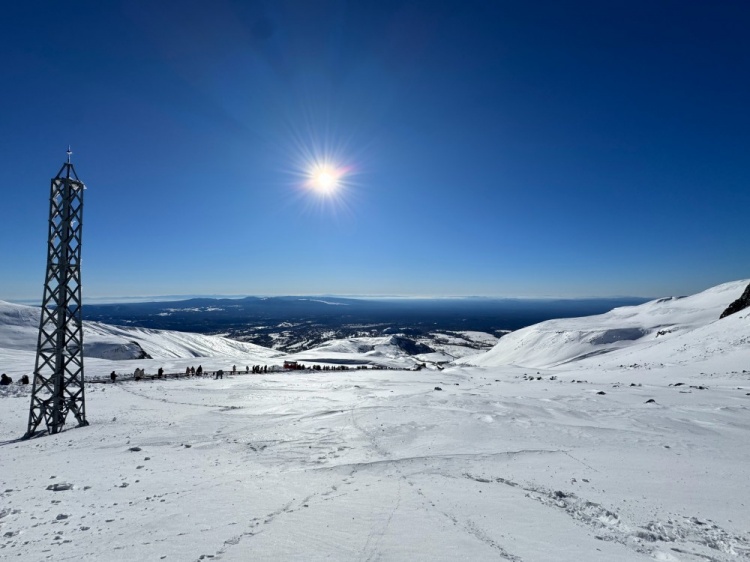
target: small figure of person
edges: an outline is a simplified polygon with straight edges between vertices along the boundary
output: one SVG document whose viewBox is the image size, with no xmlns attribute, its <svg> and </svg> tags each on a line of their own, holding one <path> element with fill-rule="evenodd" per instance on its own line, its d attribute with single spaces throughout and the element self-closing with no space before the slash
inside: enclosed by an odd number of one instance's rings
<svg viewBox="0 0 750 562">
<path fill-rule="evenodd" d="M 112 371 L 110 375 L 111 382 L 114 383 L 116 382 L 117 375 L 115 371 Z"/>
<path fill-rule="evenodd" d="M 250 370 L 249 371 L 249 366 L 246 366 L 246 374 L 249 374 Z"/>
<path fill-rule="evenodd" d="M 28 375 L 25 374 L 21 377 L 20 382 L 21 384 L 26 385 L 30 383 L 30 380 Z"/>
<path fill-rule="evenodd" d="M 216 371 L 215 375 L 215 379 L 219 379 L 219 378 L 223 379 L 223 377 L 224 371 L 220 369 L 221 370 Z"/>
<path fill-rule="evenodd" d="M 232 369 L 232 373 L 231 373 L 232 375 L 236 374 L 236 365 L 233 365 Z"/>
<path fill-rule="evenodd" d="M 0 377 L 0 385 L 10 385 L 12 382 L 12 378 L 3 373 Z"/>
<path fill-rule="evenodd" d="M 164 373 L 164 371 L 162 367 L 161 366 L 158 370 L 158 378 L 161 379 Z"/>
</svg>

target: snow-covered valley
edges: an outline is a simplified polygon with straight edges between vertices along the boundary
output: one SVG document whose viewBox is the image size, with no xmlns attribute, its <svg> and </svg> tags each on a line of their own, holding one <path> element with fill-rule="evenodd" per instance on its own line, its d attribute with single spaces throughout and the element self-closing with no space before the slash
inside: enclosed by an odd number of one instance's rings
<svg viewBox="0 0 750 562">
<path fill-rule="evenodd" d="M 388 366 L 392 370 L 301 371 L 172 380 L 129 381 L 87 385 L 87 416 L 91 425 L 27 441 L 16 440 L 26 429 L 30 387 L 14 384 L 0 388 L 0 558 L 30 560 L 324 560 L 612 560 L 725 561 L 750 559 L 750 416 L 750 308 L 719 320 L 722 310 L 741 294 L 748 281 L 737 281 L 685 298 L 656 301 L 592 317 L 543 322 L 502 337 L 492 350 L 438 366 L 418 354 L 409 356 L 393 339 L 339 340 L 293 355 L 214 337 L 89 325 L 84 337 L 94 356 L 86 358 L 86 373 L 131 372 L 135 366 L 178 372 L 200 363 L 206 370 L 251 364 L 279 365 L 290 359 L 311 363 Z M 32 312 L 3 305 L 0 321 L 0 369 L 15 377 L 33 367 L 36 324 Z M 114 360 L 106 352 L 133 341 L 153 359 Z M 422 361 L 428 368 L 411 370 Z"/>
</svg>

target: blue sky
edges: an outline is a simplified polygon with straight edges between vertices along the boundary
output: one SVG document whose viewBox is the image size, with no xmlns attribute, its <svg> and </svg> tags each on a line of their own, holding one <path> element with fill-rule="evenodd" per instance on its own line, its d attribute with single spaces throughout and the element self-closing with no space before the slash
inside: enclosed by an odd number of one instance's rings
<svg viewBox="0 0 750 562">
<path fill-rule="evenodd" d="M 2 89 L 3 219 L 0 223 L 0 300 L 41 299 L 45 267 L 49 185 L 71 144 L 77 173 L 86 184 L 83 236 L 83 284 L 85 297 L 212 294 L 466 295 L 507 296 L 658 296 L 690 293 L 726 281 L 750 277 L 747 213 L 750 201 L 750 3 L 743 1 L 402 2 L 396 1 L 41 1 L 5 5 L 0 30 Z M 307 171 L 322 159 L 331 162 L 341 174 L 339 189 L 328 195 L 309 189 Z"/>
</svg>

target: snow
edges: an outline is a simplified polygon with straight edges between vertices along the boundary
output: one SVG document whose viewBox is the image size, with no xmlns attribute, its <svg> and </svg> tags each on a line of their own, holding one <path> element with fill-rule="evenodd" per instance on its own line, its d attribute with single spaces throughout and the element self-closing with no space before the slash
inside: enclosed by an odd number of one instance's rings
<svg viewBox="0 0 750 562">
<path fill-rule="evenodd" d="M 722 308 L 743 292 L 745 281 L 723 285 L 692 297 L 623 308 L 598 317 L 550 321 L 502 337 L 492 351 L 470 358 L 484 366 L 455 364 L 442 371 L 374 370 L 274 373 L 225 377 L 87 385 L 87 414 L 90 426 L 28 441 L 15 440 L 26 430 L 30 388 L 14 384 L 0 389 L 0 558 L 75 560 L 361 560 L 682 561 L 750 561 L 750 447 L 750 309 L 717 321 Z M 243 348 L 231 348 L 224 358 L 222 343 L 158 333 L 136 332 L 143 349 L 164 339 L 165 355 L 156 360 L 86 359 L 86 374 L 140 366 L 201 364 L 225 368 Z M 34 360 L 18 332 L 23 323 L 3 304 L 0 308 L 0 360 L 6 373 L 28 372 Z M 319 347 L 315 354 L 369 362 L 375 352 L 386 361 L 406 361 L 386 340 L 355 338 Z M 282 358 L 250 349 L 248 356 L 276 365 Z M 617 339 L 618 330 L 642 330 L 648 333 L 636 339 Z M 209 357 L 171 357 L 189 350 L 212 352 Z M 101 326 L 101 336 L 126 338 L 129 330 L 109 333 Z"/>
<path fill-rule="evenodd" d="M 491 334 L 485 332 L 475 331 L 460 331 L 455 333 L 460 335 L 465 339 L 469 341 L 486 344 L 490 343 L 494 344 L 498 341 L 497 337 Z"/>
<path fill-rule="evenodd" d="M 461 359 L 461 363 L 482 366 L 521 365 L 533 368 L 551 367 L 595 357 L 597 363 L 610 362 L 621 355 L 616 353 L 604 359 L 599 356 L 630 348 L 631 356 L 638 355 L 645 349 L 665 341 L 678 340 L 684 334 L 688 343 L 695 339 L 694 330 L 717 323 L 719 333 L 727 333 L 731 331 L 718 321 L 721 313 L 731 302 L 741 295 L 750 280 L 744 280 L 723 284 L 690 297 L 661 299 L 636 306 L 621 307 L 597 316 L 546 321 L 511 333 L 501 338 L 495 347 L 485 354 L 478 354 Z"/>
<path fill-rule="evenodd" d="M 303 301 L 316 302 L 328 305 L 335 306 L 349 306 L 349 303 L 335 302 L 318 299 L 308 299 L 302 298 L 304 299 L 299 299 L 297 300 Z"/>
<path fill-rule="evenodd" d="M 284 353 L 252 344 L 218 336 L 210 336 L 180 332 L 130 327 L 113 326 L 97 322 L 84 322 L 84 358 L 89 359 L 124 360 L 144 357 L 144 352 L 154 359 L 156 363 L 162 363 L 166 360 L 208 357 L 219 357 L 223 360 L 250 363 L 268 362 L 274 358 L 279 365 L 283 361 Z M 26 351 L 27 363 L 18 369 L 2 366 L 6 373 L 30 374 L 33 369 L 38 333 L 40 309 L 0 301 L 0 348 L 4 354 L 10 350 Z M 181 365 L 181 371 L 191 362 L 170 362 L 166 364 Z M 86 361 L 86 365 L 99 363 Z M 143 365 L 133 363 L 133 368 Z"/>
<path fill-rule="evenodd" d="M 328 341 L 312 349 L 289 355 L 293 359 L 308 364 L 369 365 L 386 368 L 393 368 L 410 369 L 420 362 L 418 358 L 409 355 L 397 346 L 395 336 L 382 336 L 378 337 L 354 337 Z"/>
<path fill-rule="evenodd" d="M 456 332 L 434 332 L 430 334 L 432 339 L 420 340 L 421 342 L 431 346 L 436 350 L 437 354 L 433 359 L 423 359 L 437 362 L 443 362 L 441 356 L 446 358 L 450 361 L 467 356 L 474 355 L 496 344 L 498 340 L 498 337 L 485 332 L 473 331 L 458 331 Z"/>
</svg>

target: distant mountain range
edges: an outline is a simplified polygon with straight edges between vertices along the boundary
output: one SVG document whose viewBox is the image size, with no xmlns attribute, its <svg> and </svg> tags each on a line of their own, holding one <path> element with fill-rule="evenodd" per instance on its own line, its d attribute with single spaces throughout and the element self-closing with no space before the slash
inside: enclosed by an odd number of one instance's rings
<svg viewBox="0 0 750 562">
<path fill-rule="evenodd" d="M 121 325 L 88 320 L 84 322 L 84 353 L 98 371 L 121 367 L 125 359 L 139 366 L 172 365 L 184 371 L 185 365 L 202 362 L 280 365 L 285 361 L 294 360 L 310 364 L 361 365 L 410 369 L 420 365 L 436 369 L 448 364 L 485 366 L 516 365 L 533 368 L 548 368 L 572 363 L 600 365 L 695 362 L 724 353 L 746 353 L 750 361 L 750 323 L 744 310 L 719 320 L 723 311 L 742 294 L 749 281 L 730 282 L 689 297 L 673 297 L 631 306 L 619 306 L 603 314 L 543 321 L 509 333 L 496 328 L 490 331 L 439 328 L 441 318 L 445 325 L 460 327 L 464 319 L 488 319 L 499 308 L 517 319 L 542 314 L 541 306 L 549 306 L 545 314 L 570 311 L 574 305 L 569 301 L 485 301 L 472 299 L 456 301 L 361 301 L 357 299 L 283 297 L 234 299 L 197 299 L 167 303 L 138 303 L 91 307 L 85 315 L 118 319 Z M 0 302 L 0 370 L 19 374 L 31 372 L 36 347 L 40 308 Z M 166 322 L 183 328 L 179 321 L 193 317 L 193 322 L 216 327 L 237 322 L 234 332 L 262 330 L 272 342 L 283 342 L 284 349 L 258 345 L 232 337 L 144 327 L 138 324 Z M 577 310 L 603 307 L 603 300 L 575 301 Z M 456 318 L 457 311 L 465 311 L 467 316 Z"/>
<path fill-rule="evenodd" d="M 333 326 L 349 323 L 384 323 L 437 326 L 443 329 L 512 330 L 547 319 L 602 313 L 617 306 L 640 304 L 648 299 L 631 297 L 584 299 L 490 299 L 486 298 L 434 299 L 361 299 L 330 297 L 249 297 L 233 299 L 211 298 L 197 298 L 178 301 L 83 305 L 83 319 L 111 323 L 163 329 L 176 329 L 204 333 L 219 329 L 245 327 L 251 324 L 274 322 L 311 322 Z"/>
<path fill-rule="evenodd" d="M 497 335 L 548 319 L 599 314 L 615 307 L 643 303 L 646 299 L 632 298 L 588 299 L 498 299 L 476 298 L 446 299 L 363 299 L 331 297 L 250 297 L 233 299 L 201 298 L 168 302 L 149 302 L 102 305 L 83 305 L 83 319 L 118 325 L 225 335 L 232 338 L 288 352 L 310 349 L 331 339 L 368 336 L 385 336 L 399 333 L 412 337 L 427 337 L 435 331 L 452 332 L 479 331 Z"/>
</svg>

